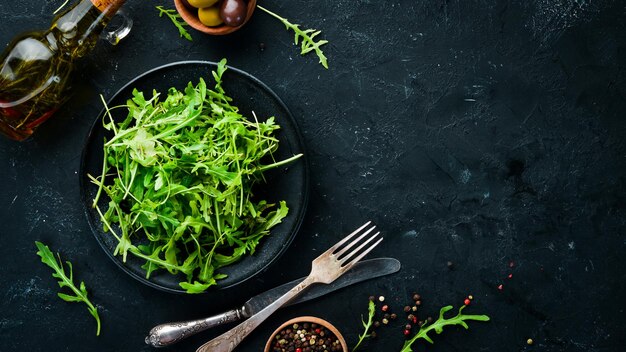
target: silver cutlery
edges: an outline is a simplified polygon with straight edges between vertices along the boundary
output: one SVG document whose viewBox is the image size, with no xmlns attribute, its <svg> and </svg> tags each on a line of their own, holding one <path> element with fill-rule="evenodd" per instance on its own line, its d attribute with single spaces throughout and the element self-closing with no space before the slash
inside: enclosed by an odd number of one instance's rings
<svg viewBox="0 0 626 352">
<path fill-rule="evenodd" d="M 151 329 L 145 340 L 146 344 L 156 347 L 164 347 L 172 345 L 186 338 L 206 330 L 223 324 L 235 322 L 242 319 L 246 319 L 255 314 L 271 303 L 302 281 L 304 277 L 281 285 L 250 298 L 239 308 L 208 317 L 194 320 L 173 322 L 161 324 Z M 285 305 L 291 305 L 307 301 L 356 283 L 397 272 L 401 266 L 400 262 L 393 258 L 376 258 L 358 262 L 348 271 L 332 283 L 327 285 L 315 285 Z"/>
<path fill-rule="evenodd" d="M 382 241 L 382 237 L 378 237 L 380 232 L 370 235 L 376 226 L 370 226 L 371 222 L 367 222 L 312 261 L 312 270 L 304 280 L 253 316 L 226 332 L 199 347 L 195 352 L 231 352 L 257 327 L 279 308 L 300 294 L 312 284 L 330 284 L 345 273 Z"/>
</svg>

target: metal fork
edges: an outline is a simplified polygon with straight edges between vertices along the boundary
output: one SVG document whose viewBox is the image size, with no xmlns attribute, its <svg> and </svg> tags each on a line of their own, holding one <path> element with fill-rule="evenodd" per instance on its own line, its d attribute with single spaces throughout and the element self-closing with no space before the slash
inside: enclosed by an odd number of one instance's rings
<svg viewBox="0 0 626 352">
<path fill-rule="evenodd" d="M 384 238 L 380 237 L 374 242 L 380 232 L 370 235 L 375 228 L 369 221 L 313 260 L 311 272 L 303 281 L 272 303 L 239 325 L 199 347 L 195 352 L 229 352 L 234 350 L 249 334 L 272 314 L 282 306 L 302 292 L 311 285 L 317 283 L 330 284 L 347 271 L 381 242 Z"/>
</svg>

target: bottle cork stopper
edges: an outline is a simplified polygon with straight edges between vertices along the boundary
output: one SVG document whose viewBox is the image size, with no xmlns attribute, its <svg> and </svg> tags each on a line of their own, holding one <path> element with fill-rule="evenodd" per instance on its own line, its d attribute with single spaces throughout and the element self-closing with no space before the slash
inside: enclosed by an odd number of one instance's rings
<svg viewBox="0 0 626 352">
<path fill-rule="evenodd" d="M 126 0 L 91 0 L 91 1 L 96 8 L 97 8 L 103 13 L 110 17 L 111 17 L 116 13 Z"/>
</svg>

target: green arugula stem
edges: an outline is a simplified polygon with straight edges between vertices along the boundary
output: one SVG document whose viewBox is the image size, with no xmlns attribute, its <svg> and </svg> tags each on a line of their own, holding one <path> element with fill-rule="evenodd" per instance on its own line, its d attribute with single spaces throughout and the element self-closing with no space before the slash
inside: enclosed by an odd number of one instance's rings
<svg viewBox="0 0 626 352">
<path fill-rule="evenodd" d="M 461 313 L 466 306 L 461 306 L 457 315 L 449 319 L 444 318 L 444 313 L 454 308 L 451 306 L 446 306 L 441 308 L 438 319 L 430 325 L 422 325 L 419 330 L 418 333 L 409 340 L 405 342 L 401 352 L 412 352 L 411 345 L 419 339 L 423 339 L 431 343 L 434 343 L 428 333 L 434 330 L 438 334 L 440 334 L 445 326 L 460 325 L 467 329 L 469 328 L 465 321 L 471 320 L 480 321 L 488 321 L 491 319 L 486 315 L 465 315 Z"/>
<path fill-rule="evenodd" d="M 103 160 L 102 171 L 100 180 L 98 184 L 98 190 L 94 199 L 92 203 L 92 208 L 96 207 L 102 192 L 104 185 L 107 170 L 106 151 L 104 153 Z M 91 179 L 92 177 L 92 182 L 96 179 L 91 176 L 92 175 L 88 175 Z"/>
<path fill-rule="evenodd" d="M 258 8 L 282 22 L 288 31 L 290 29 L 294 31 L 294 43 L 298 45 L 301 37 L 301 55 L 304 55 L 314 50 L 319 59 L 319 63 L 325 68 L 328 69 L 328 65 L 326 57 L 321 49 L 321 46 L 327 44 L 328 40 L 323 40 L 315 41 L 315 37 L 321 33 L 321 31 L 310 29 L 303 30 L 299 28 L 300 25 L 291 23 L 286 19 L 271 11 L 257 4 L 257 8 Z"/>
<path fill-rule="evenodd" d="M 65 2 L 58 7 L 53 13 L 53 15 L 55 15 L 60 11 L 68 4 L 69 0 L 65 0 Z"/>
<path fill-rule="evenodd" d="M 191 42 L 193 40 L 190 34 L 186 30 L 183 26 L 189 26 L 186 22 L 180 20 L 182 17 L 178 14 L 176 10 L 172 9 L 166 9 L 162 6 L 155 6 L 159 11 L 159 18 L 164 14 L 169 18 L 179 31 L 180 37 L 183 37 Z"/>
<path fill-rule="evenodd" d="M 359 339 L 357 343 L 352 350 L 352 352 L 356 351 L 357 349 L 363 341 L 367 338 L 371 336 L 368 332 L 372 324 L 373 319 L 375 314 L 375 304 L 373 301 L 369 301 L 368 310 L 368 321 L 364 322 L 362 318 L 362 322 L 364 329 L 363 333 L 359 335 Z"/>
<path fill-rule="evenodd" d="M 262 166 L 257 169 L 260 171 L 266 171 L 266 170 L 282 166 L 290 163 L 294 161 L 303 156 L 304 155 L 300 153 L 289 158 L 270 164 Z"/>
<path fill-rule="evenodd" d="M 76 287 L 73 281 L 73 270 L 72 265 L 68 260 L 66 263 L 69 269 L 69 278 L 66 273 L 59 254 L 55 257 L 49 247 L 40 242 L 36 241 L 35 243 L 38 249 L 37 255 L 41 257 L 42 262 L 54 270 L 53 277 L 58 279 L 58 283 L 61 288 L 68 287 L 74 294 L 74 296 L 69 295 L 59 292 L 57 295 L 62 299 L 68 302 L 82 302 L 86 304 L 89 312 L 93 316 L 97 323 L 96 335 L 99 336 L 101 328 L 101 324 L 97 309 L 90 301 L 87 296 L 87 291 L 84 282 L 80 282 L 80 288 Z"/>
</svg>

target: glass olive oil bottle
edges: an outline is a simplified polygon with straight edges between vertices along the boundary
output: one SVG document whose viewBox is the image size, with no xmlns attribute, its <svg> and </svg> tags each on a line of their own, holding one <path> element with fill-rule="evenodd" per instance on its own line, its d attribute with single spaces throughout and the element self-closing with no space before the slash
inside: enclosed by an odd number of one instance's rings
<svg viewBox="0 0 626 352">
<path fill-rule="evenodd" d="M 95 45 L 103 29 L 126 0 L 82 0 L 57 17 L 48 31 L 26 33 L 16 37 L 0 57 L 0 132 L 12 139 L 21 141 L 30 136 L 36 127 L 48 119 L 67 100 L 71 72 L 76 60 L 86 55 Z"/>
</svg>

